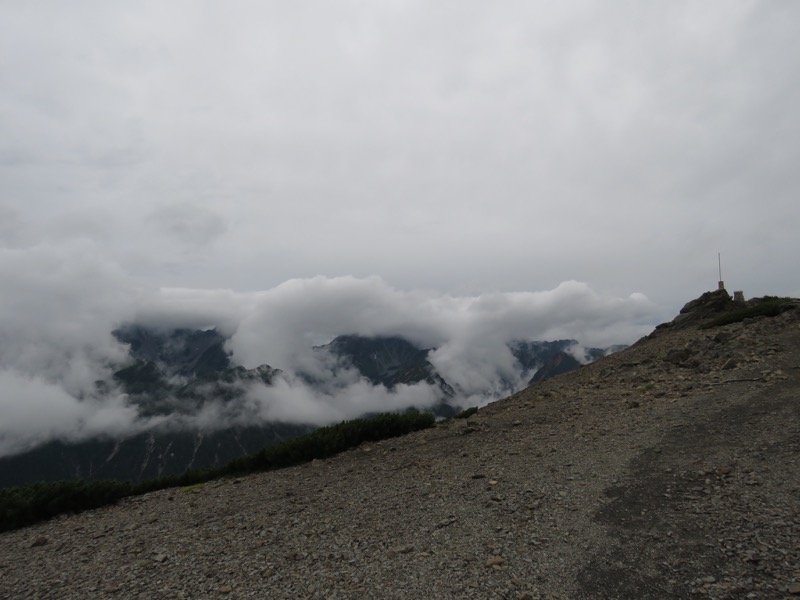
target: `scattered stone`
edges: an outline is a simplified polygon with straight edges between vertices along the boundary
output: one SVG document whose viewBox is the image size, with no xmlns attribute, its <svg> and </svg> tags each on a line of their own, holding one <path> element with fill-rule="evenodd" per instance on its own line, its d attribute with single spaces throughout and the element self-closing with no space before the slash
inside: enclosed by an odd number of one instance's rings
<svg viewBox="0 0 800 600">
<path fill-rule="evenodd" d="M 505 563 L 505 559 L 500 556 L 493 556 L 486 560 L 486 567 L 494 567 L 501 566 Z"/>
<path fill-rule="evenodd" d="M 719 332 L 714 336 L 713 341 L 719 344 L 723 344 L 731 340 L 734 335 L 730 332 Z"/>
<path fill-rule="evenodd" d="M 48 538 L 45 536 L 37 536 L 30 545 L 31 548 L 40 547 L 48 544 L 49 542 Z"/>
<path fill-rule="evenodd" d="M 674 364 L 679 364 L 683 363 L 689 359 L 692 354 L 692 350 L 689 348 L 673 348 L 668 351 L 664 358 L 665 361 Z"/>
</svg>

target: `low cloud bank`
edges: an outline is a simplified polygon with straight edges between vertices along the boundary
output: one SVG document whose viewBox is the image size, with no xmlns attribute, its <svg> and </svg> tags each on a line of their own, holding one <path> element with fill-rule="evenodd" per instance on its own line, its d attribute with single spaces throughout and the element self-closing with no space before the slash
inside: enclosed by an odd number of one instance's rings
<svg viewBox="0 0 800 600">
<path fill-rule="evenodd" d="M 456 392 L 456 401 L 464 405 L 482 404 L 507 394 L 509 382 L 517 388 L 525 383 L 507 344 L 513 340 L 577 339 L 584 346 L 602 346 L 631 342 L 652 329 L 657 308 L 641 293 L 622 298 L 599 294 L 584 283 L 569 281 L 547 291 L 485 294 L 467 297 L 421 291 L 398 291 L 379 278 L 325 277 L 291 280 L 267 291 L 240 293 L 229 290 L 143 289 L 85 240 L 57 248 L 41 245 L 22 249 L 0 248 L 0 276 L 4 283 L 0 313 L 0 456 L 15 453 L 52 439 L 78 440 L 101 435 L 118 436 L 136 433 L 154 427 L 217 427 L 273 421 L 323 424 L 372 412 L 435 405 L 439 391 L 427 383 L 397 386 L 393 391 L 370 383 L 326 353 L 312 350 L 340 335 L 401 336 L 422 348 L 434 348 L 428 359 Z M 284 371 L 271 386 L 249 381 L 234 402 L 207 401 L 194 413 L 146 415 L 114 384 L 113 372 L 128 361 L 128 348 L 110 334 L 119 325 L 132 322 L 155 328 L 215 328 L 227 338 L 233 362 L 249 369 L 266 363 Z M 317 381 L 309 386 L 308 375 Z"/>
</svg>

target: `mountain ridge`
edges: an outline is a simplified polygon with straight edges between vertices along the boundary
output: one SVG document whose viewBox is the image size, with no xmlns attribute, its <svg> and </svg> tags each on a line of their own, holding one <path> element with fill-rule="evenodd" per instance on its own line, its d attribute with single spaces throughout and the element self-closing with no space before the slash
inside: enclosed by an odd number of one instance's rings
<svg viewBox="0 0 800 600">
<path fill-rule="evenodd" d="M 800 512 L 800 310 L 793 306 L 771 318 L 758 317 L 707 330 L 697 328 L 713 316 L 681 329 L 664 328 L 627 349 L 575 371 L 558 375 L 483 408 L 467 420 L 453 419 L 407 437 L 368 444 L 330 459 L 280 471 L 209 483 L 198 488 L 159 491 L 106 509 L 71 516 L 0 536 L 0 573 L 9 597 L 72 598 L 99 596 L 275 597 L 490 598 L 660 599 L 665 597 L 784 598 L 800 594 Z"/>
</svg>

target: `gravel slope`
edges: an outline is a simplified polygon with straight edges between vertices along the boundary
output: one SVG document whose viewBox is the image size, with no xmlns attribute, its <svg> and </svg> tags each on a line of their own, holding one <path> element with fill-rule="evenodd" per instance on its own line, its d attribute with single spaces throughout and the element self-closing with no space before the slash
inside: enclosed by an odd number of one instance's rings
<svg viewBox="0 0 800 600">
<path fill-rule="evenodd" d="M 582 369 L 547 381 L 483 409 L 469 421 L 455 420 L 407 437 L 364 446 L 335 458 L 283 471 L 150 494 L 109 507 L 0 535 L 0 598 L 194 598 L 636 598 L 800 598 L 800 309 L 776 317 L 707 331 L 665 332 Z"/>
</svg>

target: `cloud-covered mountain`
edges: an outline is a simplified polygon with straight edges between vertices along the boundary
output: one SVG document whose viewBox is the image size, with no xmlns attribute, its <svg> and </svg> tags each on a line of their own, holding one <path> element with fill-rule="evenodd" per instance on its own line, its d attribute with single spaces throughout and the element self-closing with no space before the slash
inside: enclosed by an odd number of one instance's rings
<svg viewBox="0 0 800 600">
<path fill-rule="evenodd" d="M 437 348 L 421 348 L 401 336 L 367 336 L 351 334 L 338 336 L 329 343 L 312 347 L 313 369 L 306 370 L 279 369 L 265 363 L 251 369 L 235 364 L 225 347 L 229 339 L 215 330 L 151 329 L 138 325 L 127 325 L 113 332 L 117 339 L 130 345 L 131 363 L 113 373 L 114 380 L 121 385 L 129 400 L 144 415 L 169 417 L 183 415 L 190 419 L 210 406 L 222 405 L 227 418 L 224 423 L 248 424 L 259 421 L 253 414 L 252 399 L 270 393 L 268 389 L 285 386 L 304 387 L 312 392 L 333 398 L 356 386 L 368 386 L 389 395 L 412 391 L 401 404 L 367 406 L 364 413 L 406 409 L 429 410 L 440 416 L 450 416 L 469 405 L 459 380 L 450 385 L 429 358 L 437 352 Z M 498 389 L 505 396 L 527 385 L 587 363 L 608 353 L 611 349 L 583 348 L 574 340 L 560 340 L 552 342 L 515 340 L 506 345 L 515 359 L 512 377 L 493 381 L 481 394 L 490 400 Z M 217 429 L 225 426 L 206 423 L 204 428 Z"/>
<path fill-rule="evenodd" d="M 156 423 L 149 430 L 129 435 L 100 434 L 94 438 L 70 442 L 53 440 L 21 454 L 0 458 L 0 487 L 46 480 L 78 478 L 91 479 L 111 478 L 136 480 L 178 474 L 188 469 L 214 466 L 312 429 L 315 424 L 264 420 L 260 402 L 281 390 L 296 388 L 333 400 L 356 388 L 368 389 L 389 402 L 365 404 L 363 414 L 393 410 L 429 410 L 441 417 L 450 417 L 466 406 L 464 394 L 446 381 L 429 358 L 437 349 L 420 347 L 399 336 L 339 335 L 328 344 L 312 347 L 312 355 L 318 359 L 313 372 L 288 372 L 265 364 L 251 369 L 236 365 L 225 345 L 230 340 L 214 329 L 206 330 L 152 328 L 129 323 L 113 332 L 115 338 L 129 347 L 128 361 L 113 373 L 114 390 L 105 381 L 96 381 L 96 396 L 122 391 L 129 407 L 134 408 L 141 417 Z M 497 389 L 509 395 L 533 373 L 533 382 L 578 366 L 606 352 L 599 349 L 581 349 L 573 339 L 553 342 L 515 341 L 508 346 L 515 359 L 516 376 L 493 384 L 483 397 L 490 399 Z"/>
<path fill-rule="evenodd" d="M 574 339 L 584 346 L 603 347 L 616 343 L 629 343 L 649 332 L 660 319 L 658 308 L 640 293 L 621 298 L 597 292 L 584 283 L 569 281 L 551 290 L 532 292 L 497 292 L 465 297 L 432 291 L 397 290 L 378 277 L 319 277 L 290 280 L 272 289 L 251 292 L 143 287 L 86 241 L 61 249 L 45 245 L 16 249 L 0 248 L 0 279 L 4 284 L 0 308 L 0 457 L 20 453 L 55 440 L 68 443 L 97 438 L 120 439 L 160 429 L 186 430 L 269 423 L 322 425 L 376 411 L 436 406 L 441 400 L 438 386 L 425 381 L 387 388 L 359 375 L 356 369 L 339 364 L 331 378 L 331 368 L 340 358 L 313 348 L 330 344 L 337 336 L 400 337 L 419 349 L 431 349 L 426 359 L 454 391 L 459 405 L 468 406 L 488 403 L 527 383 L 508 344 L 516 339 L 541 340 Z M 284 371 L 271 385 L 242 386 L 244 392 L 234 403 L 202 402 L 200 411 L 158 409 L 137 399 L 114 374 L 125 367 L 148 370 L 129 358 L 130 349 L 138 343 L 135 330 L 115 337 L 128 322 L 151 331 L 215 331 L 225 342 L 205 348 L 198 337 L 197 365 L 229 362 L 249 372 L 265 364 Z M 162 373 L 177 390 L 187 383 L 181 370 Z M 158 365 L 160 357 L 143 354 L 139 359 Z M 316 377 L 317 385 L 308 386 L 307 377 Z M 202 388 L 202 377 L 192 385 Z"/>
</svg>

